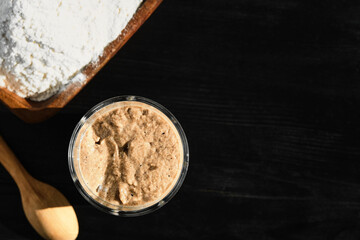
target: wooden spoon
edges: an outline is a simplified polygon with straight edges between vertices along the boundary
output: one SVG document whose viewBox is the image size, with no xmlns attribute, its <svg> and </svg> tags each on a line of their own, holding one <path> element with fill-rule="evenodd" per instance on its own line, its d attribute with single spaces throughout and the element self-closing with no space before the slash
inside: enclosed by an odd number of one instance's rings
<svg viewBox="0 0 360 240">
<path fill-rule="evenodd" d="M 28 220 L 35 230 L 45 239 L 60 239 L 69 240 L 76 239 L 79 230 L 78 221 L 74 209 L 63 195 L 58 190 L 51 186 L 35 179 L 26 171 L 1 136 L 0 137 L 0 162 L 10 174 L 15 181 L 20 191 L 24 211 Z"/>
</svg>

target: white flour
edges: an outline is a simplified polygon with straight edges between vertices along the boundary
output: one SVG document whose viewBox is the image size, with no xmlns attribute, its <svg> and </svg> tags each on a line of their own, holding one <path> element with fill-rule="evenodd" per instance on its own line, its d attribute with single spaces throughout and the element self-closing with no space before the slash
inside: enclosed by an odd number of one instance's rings
<svg viewBox="0 0 360 240">
<path fill-rule="evenodd" d="M 86 77 L 79 73 L 83 67 L 92 61 L 96 61 L 108 43 L 114 40 L 123 30 L 139 6 L 142 0 L 12 0 L 0 0 L 0 86 L 4 86 L 20 96 L 39 101 L 43 100 L 53 95 L 63 86 L 71 81 L 74 77 L 81 81 Z"/>
</svg>

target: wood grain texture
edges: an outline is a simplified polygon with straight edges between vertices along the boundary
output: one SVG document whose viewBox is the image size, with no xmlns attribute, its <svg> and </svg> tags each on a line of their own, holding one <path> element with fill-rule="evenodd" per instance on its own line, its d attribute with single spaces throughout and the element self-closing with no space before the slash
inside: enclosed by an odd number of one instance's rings
<svg viewBox="0 0 360 240">
<path fill-rule="evenodd" d="M 172 0 L 163 2 L 155 13 L 122 49 L 73 100 L 54 117 L 43 123 L 29 126 L 16 118 L 4 107 L 0 108 L 0 130 L 31 174 L 61 190 L 75 206 L 80 226 L 79 239 L 175 239 L 179 239 L 322 240 L 360 240 L 360 173 L 360 93 L 360 42 L 360 3 L 356 1 L 246 0 L 208 1 Z M 157 101 L 170 110 L 181 123 L 189 140 L 190 154 L 189 172 L 179 193 L 162 209 L 149 215 L 137 218 L 117 218 L 104 214 L 90 206 L 77 192 L 68 173 L 67 148 L 73 128 L 88 109 L 105 99 L 122 94 L 140 95 Z M 16 185 L 0 168 L 1 204 L 13 210 L 0 209 L 0 239 L 36 239 L 21 212 Z"/>
<path fill-rule="evenodd" d="M 66 89 L 53 96 L 45 101 L 37 102 L 22 98 L 4 88 L 0 88 L 0 100 L 18 117 L 28 123 L 35 123 L 43 121 L 49 118 L 55 114 L 76 96 L 104 66 L 124 45 L 150 16 L 160 4 L 163 0 L 145 0 L 141 5 L 119 37 L 112 42 L 104 49 L 104 53 L 99 59 L 97 63 L 87 65 L 82 72 L 87 78 L 81 83 L 78 82 L 69 84 Z"/>
</svg>

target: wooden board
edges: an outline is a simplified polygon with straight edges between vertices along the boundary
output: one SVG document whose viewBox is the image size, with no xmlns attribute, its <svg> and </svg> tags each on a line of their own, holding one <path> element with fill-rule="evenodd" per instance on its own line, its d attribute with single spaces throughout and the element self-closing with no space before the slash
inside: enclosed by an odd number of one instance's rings
<svg viewBox="0 0 360 240">
<path fill-rule="evenodd" d="M 0 88 L 0 100 L 17 116 L 24 121 L 30 123 L 35 123 L 43 121 L 51 117 L 73 99 L 90 81 L 100 70 L 122 47 L 150 16 L 160 4 L 163 0 L 145 0 L 126 27 L 116 40 L 112 42 L 105 48 L 103 56 L 99 60 L 97 64 L 89 64 L 84 68 L 83 72 L 87 77 L 85 81 L 81 83 L 72 83 L 67 86 L 65 90 L 58 93 L 45 101 L 37 102 L 22 98 L 4 88 Z"/>
</svg>

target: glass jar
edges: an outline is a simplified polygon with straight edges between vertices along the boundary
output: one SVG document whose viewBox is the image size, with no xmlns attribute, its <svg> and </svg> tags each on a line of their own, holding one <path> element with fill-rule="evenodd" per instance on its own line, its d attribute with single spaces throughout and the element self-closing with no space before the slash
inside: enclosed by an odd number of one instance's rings
<svg viewBox="0 0 360 240">
<path fill-rule="evenodd" d="M 179 190 L 185 178 L 189 164 L 189 149 L 187 140 L 184 132 L 180 124 L 171 112 L 161 105 L 147 98 L 136 96 L 119 96 L 103 101 L 92 108 L 84 115 L 76 126 L 74 130 L 70 141 L 68 153 L 68 160 L 70 172 L 75 185 L 82 196 L 91 204 L 97 208 L 107 213 L 119 216 L 138 216 L 150 213 L 164 206 Z M 171 122 L 176 130 L 182 146 L 182 163 L 178 173 L 177 179 L 174 179 L 174 184 L 166 192 L 166 194 L 159 199 L 145 205 L 133 206 L 116 205 L 105 200 L 96 195 L 87 185 L 82 175 L 80 165 L 80 152 L 81 140 L 86 130 L 97 118 L 93 115 L 97 113 L 102 114 L 117 108 L 115 103 L 136 104 L 136 102 L 148 105 L 154 108 L 162 113 L 164 119 L 165 118 Z"/>
</svg>

